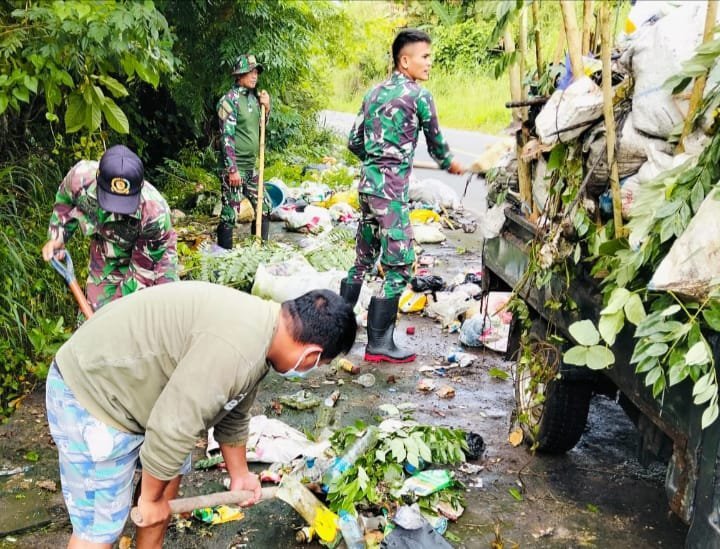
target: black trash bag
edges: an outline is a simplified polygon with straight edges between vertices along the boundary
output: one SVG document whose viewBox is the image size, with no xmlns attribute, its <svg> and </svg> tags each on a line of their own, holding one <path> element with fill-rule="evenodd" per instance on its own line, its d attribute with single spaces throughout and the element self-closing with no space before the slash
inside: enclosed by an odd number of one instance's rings
<svg viewBox="0 0 720 549">
<path fill-rule="evenodd" d="M 440 276 L 434 275 L 426 275 L 422 276 L 417 276 L 412 278 L 410 282 L 412 290 L 416 292 L 436 292 L 444 289 L 446 285 L 444 280 Z"/>
<path fill-rule="evenodd" d="M 482 276 L 476 273 L 467 273 L 465 276 L 464 283 L 470 283 L 478 285 L 478 286 L 482 287 Z"/>
<path fill-rule="evenodd" d="M 465 434 L 468 447 L 466 454 L 467 461 L 475 461 L 481 458 L 485 449 L 485 444 L 481 435 L 473 432 L 466 432 Z"/>
</svg>

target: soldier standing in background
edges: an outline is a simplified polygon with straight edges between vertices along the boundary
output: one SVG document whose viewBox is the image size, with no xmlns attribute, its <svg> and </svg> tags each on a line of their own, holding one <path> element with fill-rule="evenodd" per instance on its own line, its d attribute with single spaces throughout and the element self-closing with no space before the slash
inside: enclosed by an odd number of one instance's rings
<svg viewBox="0 0 720 549">
<path fill-rule="evenodd" d="M 69 171 L 59 187 L 49 225 L 49 239 L 42 249 L 42 257 L 48 262 L 56 253 L 62 259 L 65 245 L 78 228 L 87 236 L 91 237 L 89 274 L 86 289 L 87 299 L 94 311 L 114 300 L 144 288 L 178 280 L 178 270 L 176 246 L 177 237 L 172 225 L 168 204 L 157 189 L 144 180 L 144 167 L 139 157 L 124 145 L 115 145 L 105 152 L 99 161 L 81 160 Z"/>
<path fill-rule="evenodd" d="M 356 262 L 341 285 L 341 295 L 353 306 L 357 301 L 365 273 L 372 268 L 379 257 L 385 272 L 383 297 L 372 297 L 367 320 L 368 342 L 365 354 L 366 361 L 400 363 L 414 361 L 415 354 L 395 346 L 393 337 L 399 299 L 411 276 L 415 257 L 408 205 L 408 187 L 419 130 L 424 132 L 430 156 L 444 169 L 454 174 L 462 174 L 465 170 L 453 157 L 440 130 L 435 105 L 431 93 L 418 85 L 417 81 L 425 81 L 429 79 L 431 39 L 425 32 L 413 29 L 404 29 L 397 34 L 392 46 L 394 70 L 391 77 L 371 89 L 365 96 L 358 116 L 350 133 L 348 147 L 363 163 L 359 188 L 361 216 L 356 239 Z"/>
<path fill-rule="evenodd" d="M 266 110 L 266 122 L 270 111 L 270 95 L 264 90 L 258 94 L 256 90 L 258 76 L 264 70 L 253 55 L 244 54 L 239 57 L 233 68 L 232 74 L 236 77 L 235 85 L 219 100 L 217 107 L 221 137 L 221 153 L 223 157 L 224 169 L 222 179 L 222 209 L 217 232 L 217 241 L 219 246 L 228 249 L 233 248 L 233 229 L 235 225 L 238 211 L 244 194 L 250 201 L 253 207 L 253 211 L 257 212 L 257 178 L 255 167 L 259 153 L 260 105 L 264 105 Z M 270 203 L 266 193 L 263 201 L 262 240 L 268 240 Z"/>
</svg>

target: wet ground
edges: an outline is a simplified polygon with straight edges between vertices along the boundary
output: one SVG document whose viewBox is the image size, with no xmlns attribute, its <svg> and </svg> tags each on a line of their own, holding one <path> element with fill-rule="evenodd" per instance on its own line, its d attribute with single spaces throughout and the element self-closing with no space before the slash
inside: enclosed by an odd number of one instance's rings
<svg viewBox="0 0 720 549">
<path fill-rule="evenodd" d="M 492 351 L 476 351 L 478 358 L 472 366 L 451 370 L 436 382 L 450 384 L 457 393 L 452 400 L 416 391 L 417 380 L 428 375 L 419 369 L 441 362 L 449 349 L 458 345 L 458 334 L 441 333 L 439 323 L 414 314 L 403 316 L 396 331 L 398 342 L 417 350 L 417 362 L 399 366 L 374 366 L 361 362 L 365 332 L 361 329 L 350 359 L 375 375 L 377 384 L 367 389 L 351 382 L 353 375 L 324 368 L 297 384 L 271 374 L 264 380 L 252 412 L 279 419 L 301 429 L 314 427 L 318 409 L 297 412 L 286 407 L 277 415 L 272 403 L 278 396 L 307 388 L 323 399 L 338 388 L 342 395 L 336 406 L 336 424 L 344 426 L 359 418 L 373 423 L 380 404 L 412 402 L 418 407 L 413 418 L 423 423 L 455 427 L 483 435 L 487 448 L 482 459 L 474 463 L 483 469 L 471 475 L 458 474 L 468 487 L 465 513 L 448 530 L 461 541 L 452 544 L 461 548 L 489 548 L 499 534 L 506 547 L 567 548 L 571 547 L 624 548 L 682 547 L 687 528 L 669 512 L 663 486 L 665 466 L 642 467 L 635 458 L 635 430 L 618 405 L 608 398 L 594 398 L 587 430 L 577 447 L 561 457 L 532 456 L 525 447 L 512 447 L 507 441 L 514 402 L 512 380 L 500 381 L 487 373 L 493 367 L 512 372 L 511 364 Z M 59 492 L 50 491 L 58 477 L 56 459 L 44 415 L 42 387 L 36 388 L 10 422 L 0 427 L 0 470 L 28 467 L 27 472 L 0 477 L 0 548 L 53 548 L 65 546 L 70 531 Z M 165 548 L 296 547 L 295 532 L 304 522 L 287 504 L 270 500 L 247 510 L 244 520 L 207 528 L 196 523 L 186 530 L 170 527 Z M 454 231 L 447 245 L 426 246 L 426 253 L 437 257 L 434 272 L 448 280 L 480 261 L 476 236 Z M 222 472 L 194 472 L 184 479 L 182 490 L 184 496 L 221 490 Z M 415 335 L 406 335 L 406 326 L 415 326 Z M 511 494 L 513 487 L 522 493 L 520 501 Z M 195 454 L 198 459 L 204 450 L 199 447 Z M 132 527 L 128 526 L 125 533 L 132 536 Z"/>
</svg>

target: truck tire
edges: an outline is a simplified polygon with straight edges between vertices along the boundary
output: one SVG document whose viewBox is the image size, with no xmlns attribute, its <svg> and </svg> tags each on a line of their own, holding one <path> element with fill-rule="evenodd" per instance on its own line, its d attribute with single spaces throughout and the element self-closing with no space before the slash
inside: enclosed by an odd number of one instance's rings
<svg viewBox="0 0 720 549">
<path fill-rule="evenodd" d="M 530 334 L 530 354 L 521 352 L 516 368 L 515 385 L 516 406 L 519 422 L 526 440 L 539 452 L 551 454 L 559 454 L 567 452 L 576 445 L 585 430 L 592 392 L 590 383 L 579 380 L 567 380 L 557 375 L 563 357 L 558 346 L 545 341 L 546 323 L 541 319 L 535 319 Z M 534 376 L 527 366 L 528 356 L 532 356 L 542 373 Z"/>
</svg>

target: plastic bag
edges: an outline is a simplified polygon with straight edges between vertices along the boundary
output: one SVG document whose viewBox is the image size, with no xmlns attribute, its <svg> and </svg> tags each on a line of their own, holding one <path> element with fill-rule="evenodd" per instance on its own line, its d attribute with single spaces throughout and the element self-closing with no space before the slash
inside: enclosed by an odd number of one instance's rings
<svg viewBox="0 0 720 549">
<path fill-rule="evenodd" d="M 355 209 L 348 203 L 338 202 L 329 207 L 329 211 L 331 219 L 335 221 L 346 223 L 355 219 L 358 215 Z"/>
<path fill-rule="evenodd" d="M 505 216 L 504 206 L 500 205 L 496 205 L 489 209 L 480 219 L 478 230 L 482 238 L 487 239 L 491 239 L 497 237 L 501 232 L 506 219 Z"/>
<path fill-rule="evenodd" d="M 419 312 L 423 310 L 427 304 L 428 300 L 426 295 L 422 293 L 417 293 L 410 289 L 406 289 L 401 296 L 399 300 L 399 308 L 402 313 Z"/>
<path fill-rule="evenodd" d="M 425 275 L 423 276 L 415 276 L 410 281 L 410 285 L 415 292 L 428 292 L 426 291 L 434 292 L 439 291 L 444 289 L 446 285 L 442 277 L 435 275 Z"/>
<path fill-rule="evenodd" d="M 438 300 L 426 306 L 426 312 L 429 317 L 440 320 L 442 327 L 447 328 L 451 326 L 473 303 L 468 294 L 464 292 L 440 292 L 436 294 Z"/>
<path fill-rule="evenodd" d="M 341 280 L 347 276 L 347 271 L 333 270 L 318 272 L 303 258 L 294 258 L 280 263 L 266 264 L 260 264 L 257 269 L 251 293 L 262 298 L 273 300 L 280 303 L 286 300 L 294 299 L 311 290 L 318 289 L 330 289 L 338 292 Z"/>
<path fill-rule="evenodd" d="M 413 231 L 414 239 L 418 244 L 429 243 L 439 243 L 445 241 L 446 237 L 441 230 L 441 225 L 438 223 L 428 223 L 430 224 L 418 225 L 413 225 Z"/>
<path fill-rule="evenodd" d="M 458 209 L 460 205 L 460 200 L 458 194 L 449 186 L 440 180 L 432 179 L 417 180 L 410 179 L 408 195 L 411 202 L 420 202 L 424 204 L 429 204 L 448 209 Z"/>
<path fill-rule="evenodd" d="M 359 197 L 357 188 L 352 188 L 348 190 L 340 191 L 334 193 L 320 205 L 329 208 L 337 204 L 348 204 L 355 210 L 360 210 L 359 201 Z"/>
<path fill-rule="evenodd" d="M 316 234 L 332 228 L 332 222 L 329 210 L 321 207 L 309 205 L 305 207 L 302 212 L 296 210 L 288 212 L 285 221 L 288 230 Z M 281 207 L 278 211 L 283 211 Z"/>
<path fill-rule="evenodd" d="M 498 352 L 505 352 L 507 348 L 512 314 L 504 308 L 512 294 L 508 292 L 490 292 L 479 314 L 475 315 L 464 322 L 460 331 L 460 342 L 469 347 L 477 347 L 484 346 Z"/>
<path fill-rule="evenodd" d="M 410 212 L 410 220 L 413 225 L 418 225 L 425 224 L 429 222 L 440 222 L 441 219 L 439 214 L 431 210 L 425 209 L 415 209 Z"/>
<path fill-rule="evenodd" d="M 583 122 L 590 122 L 602 116 L 603 101 L 602 90 L 586 75 L 574 81 L 564 90 L 556 90 L 536 118 L 536 127 L 538 136 L 543 144 L 555 144 L 561 139 L 566 142 L 576 137 L 590 126 L 584 126 L 558 134 L 556 132 Z"/>
</svg>

